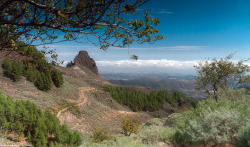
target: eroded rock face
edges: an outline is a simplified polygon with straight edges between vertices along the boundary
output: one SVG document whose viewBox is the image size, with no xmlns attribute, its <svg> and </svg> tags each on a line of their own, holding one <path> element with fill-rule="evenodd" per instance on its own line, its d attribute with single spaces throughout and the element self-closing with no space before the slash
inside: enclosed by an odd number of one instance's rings
<svg viewBox="0 0 250 147">
<path fill-rule="evenodd" d="M 93 72 L 98 75 L 99 74 L 98 71 L 95 61 L 91 58 L 90 57 L 88 54 L 88 52 L 84 50 L 80 51 L 79 51 L 78 55 L 75 57 L 74 62 L 75 65 L 82 65 L 88 68 Z"/>
</svg>

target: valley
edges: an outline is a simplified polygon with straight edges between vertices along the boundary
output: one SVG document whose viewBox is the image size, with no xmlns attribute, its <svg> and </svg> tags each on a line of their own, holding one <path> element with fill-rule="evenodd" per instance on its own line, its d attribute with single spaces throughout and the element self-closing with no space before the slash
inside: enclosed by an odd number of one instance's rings
<svg viewBox="0 0 250 147">
<path fill-rule="evenodd" d="M 199 100 L 205 99 L 208 95 L 200 91 L 194 89 L 194 84 L 192 83 L 196 80 L 195 76 L 191 75 L 181 76 L 183 75 L 170 75 L 162 73 L 157 74 L 151 73 L 153 74 L 147 73 L 143 74 L 143 73 L 139 74 L 133 73 L 129 74 L 125 73 L 111 73 L 107 74 L 100 74 L 100 76 L 107 80 L 111 83 L 121 85 L 136 85 L 154 89 L 157 90 L 167 90 L 171 92 L 177 91 L 181 92 L 194 99 Z"/>
</svg>

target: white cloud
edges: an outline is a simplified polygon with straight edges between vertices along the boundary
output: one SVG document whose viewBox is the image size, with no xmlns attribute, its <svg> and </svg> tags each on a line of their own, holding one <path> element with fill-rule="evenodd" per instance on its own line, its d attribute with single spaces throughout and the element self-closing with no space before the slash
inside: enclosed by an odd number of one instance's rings
<svg viewBox="0 0 250 147">
<path fill-rule="evenodd" d="M 110 73 L 114 72 L 127 73 L 138 73 L 142 72 L 147 73 L 177 73 L 190 74 L 194 74 L 196 69 L 192 66 L 197 65 L 198 61 L 183 61 L 169 60 L 163 59 L 161 60 L 136 60 L 138 61 L 130 60 L 108 61 L 96 61 L 98 69 L 99 69 L 100 73 Z"/>
<path fill-rule="evenodd" d="M 183 61 L 169 60 L 164 59 L 160 60 L 139 60 L 135 61 L 133 60 L 129 60 L 111 61 L 96 61 L 97 65 L 99 66 L 108 67 L 112 66 L 117 67 L 155 67 L 166 68 L 168 67 L 182 69 L 193 68 L 193 66 L 197 64 L 198 61 Z"/>
<path fill-rule="evenodd" d="M 76 53 L 57 53 L 59 57 L 60 56 L 76 56 L 78 54 Z"/>
</svg>

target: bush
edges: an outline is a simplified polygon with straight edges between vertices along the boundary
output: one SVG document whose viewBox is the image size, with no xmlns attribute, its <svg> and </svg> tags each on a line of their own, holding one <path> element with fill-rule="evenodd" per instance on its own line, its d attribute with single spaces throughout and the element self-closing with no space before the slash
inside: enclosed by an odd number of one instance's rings
<svg viewBox="0 0 250 147">
<path fill-rule="evenodd" d="M 126 136 L 129 136 L 133 133 L 138 134 L 139 130 L 138 116 L 121 116 L 121 118 L 122 128 Z"/>
<path fill-rule="evenodd" d="M 237 139 L 236 143 L 241 147 L 249 147 L 250 145 L 250 124 L 248 120 L 248 124 L 240 129 L 240 130 L 236 137 Z"/>
<path fill-rule="evenodd" d="M 180 113 L 175 113 L 170 115 L 166 120 L 165 125 L 173 127 L 177 129 L 177 130 L 174 136 L 174 142 L 182 143 L 187 144 L 206 144 L 214 146 L 218 145 L 225 142 L 232 143 L 233 141 L 232 137 L 240 130 L 240 127 L 245 125 L 250 118 L 250 111 L 249 102 L 250 96 L 244 89 L 230 90 L 224 91 L 218 91 L 218 102 L 210 98 L 204 101 L 198 102 L 195 109 L 191 109 L 187 111 Z"/>
<path fill-rule="evenodd" d="M 109 140 L 113 137 L 111 137 L 111 133 L 110 133 L 109 129 L 105 128 L 96 128 L 94 131 L 92 138 L 93 136 L 93 142 L 98 143 L 99 143 L 105 140 Z"/>
<path fill-rule="evenodd" d="M 173 143 L 175 143 L 175 139 L 176 131 L 178 131 L 174 128 L 165 127 L 164 130 L 159 138 L 160 141 L 164 142 L 169 141 Z"/>
<path fill-rule="evenodd" d="M 161 118 L 161 116 L 157 114 L 152 114 L 152 117 L 157 118 Z"/>
<path fill-rule="evenodd" d="M 52 79 L 52 80 L 55 86 L 57 87 L 61 87 L 63 84 L 63 77 L 61 73 L 59 71 L 55 70 L 52 72 L 52 77 L 51 75 Z"/>
<path fill-rule="evenodd" d="M 153 144 L 143 144 L 142 142 L 137 135 L 133 134 L 130 136 L 126 136 L 118 137 L 113 140 L 106 140 L 101 143 L 102 144 L 95 143 L 88 146 L 90 147 L 158 147 L 157 145 Z"/>
<path fill-rule="evenodd" d="M 177 133 L 181 137 L 181 141 L 192 145 L 195 144 L 202 144 L 215 146 L 225 142 L 231 142 L 231 138 L 234 134 L 238 132 L 239 128 L 244 124 L 245 119 L 242 117 L 238 111 L 234 109 L 230 109 L 226 107 L 222 107 L 217 110 L 213 111 L 208 109 L 208 110 L 201 112 L 200 111 L 201 115 L 194 119 L 188 120 L 186 120 L 186 124 L 184 128 L 183 129 L 179 129 Z"/>
<path fill-rule="evenodd" d="M 153 143 L 157 143 L 158 140 L 162 133 L 162 131 L 164 128 L 163 126 L 151 125 L 146 125 L 142 127 L 138 136 L 141 138 L 143 143 L 148 144 Z"/>
<path fill-rule="evenodd" d="M 149 126 L 151 125 L 162 126 L 165 124 L 163 124 L 163 120 L 159 118 L 155 118 L 151 119 L 144 124 Z"/>
</svg>

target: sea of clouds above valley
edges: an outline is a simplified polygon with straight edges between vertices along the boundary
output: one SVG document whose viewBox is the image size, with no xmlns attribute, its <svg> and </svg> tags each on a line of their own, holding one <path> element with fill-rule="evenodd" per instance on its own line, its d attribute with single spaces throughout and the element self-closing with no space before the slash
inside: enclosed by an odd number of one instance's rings
<svg viewBox="0 0 250 147">
<path fill-rule="evenodd" d="M 183 61 L 169 60 L 164 59 L 160 60 L 136 60 L 138 61 L 132 60 L 127 60 L 109 61 L 105 61 L 107 60 L 101 61 L 96 61 L 98 68 L 101 73 L 110 73 L 114 72 L 125 73 L 136 73 L 140 72 L 147 73 L 159 73 L 157 72 L 166 73 L 178 73 L 182 74 L 183 73 L 190 74 L 194 74 L 195 70 L 194 65 L 197 65 L 198 61 Z"/>
<path fill-rule="evenodd" d="M 162 60 L 114 60 L 116 61 L 108 60 L 102 60 L 96 61 L 99 73 L 103 74 L 108 73 L 165 73 L 172 74 L 191 75 L 195 75 L 196 73 L 196 69 L 194 66 L 199 64 L 197 63 L 203 60 L 182 61 L 174 60 L 160 59 Z M 67 61 L 66 60 L 62 66 L 67 66 L 65 65 L 69 62 Z M 245 65 L 246 64 L 250 65 L 250 63 L 246 61 Z M 232 62 L 239 62 L 236 60 Z"/>
</svg>

